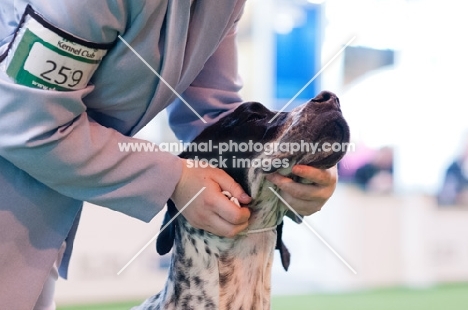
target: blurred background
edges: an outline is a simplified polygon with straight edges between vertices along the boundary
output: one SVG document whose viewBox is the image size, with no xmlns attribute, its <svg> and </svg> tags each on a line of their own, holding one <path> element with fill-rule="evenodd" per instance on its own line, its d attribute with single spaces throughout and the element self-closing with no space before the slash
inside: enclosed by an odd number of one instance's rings
<svg viewBox="0 0 468 310">
<path fill-rule="evenodd" d="M 305 102 L 322 90 L 334 91 L 340 98 L 343 112 L 350 125 L 354 146 L 339 165 L 340 180 L 335 194 L 321 211 L 305 220 L 358 272 L 353 274 L 307 227 L 286 220 L 284 241 L 292 253 L 292 263 L 289 271 L 284 273 L 277 256 L 273 272 L 273 309 L 466 309 L 468 302 L 468 110 L 464 95 L 468 65 L 467 36 L 463 34 L 468 28 L 464 1 L 408 0 L 249 0 L 239 30 L 240 71 L 244 81 L 243 98 L 249 101 L 259 101 L 273 109 L 280 109 L 297 95 L 286 110 Z M 86 205 L 77 237 L 68 281 L 60 280 L 57 295 L 59 309 L 126 309 L 160 290 L 166 278 L 168 258 L 156 255 L 154 242 L 120 275 L 116 274 L 159 230 L 162 213 L 148 225 L 105 209 Z M 156 142 L 176 141 L 167 124 L 166 115 L 162 113 L 139 133 L 140 137 Z M 298 95 L 299 91 L 309 82 L 308 86 Z"/>
</svg>

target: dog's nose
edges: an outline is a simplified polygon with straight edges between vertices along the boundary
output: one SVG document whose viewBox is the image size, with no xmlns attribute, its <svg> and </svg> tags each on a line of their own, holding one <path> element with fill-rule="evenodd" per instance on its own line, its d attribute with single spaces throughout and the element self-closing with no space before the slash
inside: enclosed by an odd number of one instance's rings
<svg viewBox="0 0 468 310">
<path fill-rule="evenodd" d="M 327 91 L 321 91 L 316 97 L 312 99 L 312 102 L 321 103 L 328 103 L 333 105 L 339 109 L 340 107 L 339 99 L 338 98 L 334 93 Z"/>
</svg>

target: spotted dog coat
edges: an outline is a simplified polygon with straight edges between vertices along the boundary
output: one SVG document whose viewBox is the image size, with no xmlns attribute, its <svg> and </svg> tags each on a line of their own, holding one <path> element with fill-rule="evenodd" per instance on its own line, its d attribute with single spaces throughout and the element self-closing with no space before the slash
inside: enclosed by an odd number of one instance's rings
<svg viewBox="0 0 468 310">
<path fill-rule="evenodd" d="M 241 153 L 237 150 L 231 150 L 222 154 L 223 158 L 228 158 L 226 171 L 254 198 L 249 207 L 252 211 L 248 231 L 233 238 L 223 238 L 193 227 L 180 215 L 158 236 L 157 249 L 160 254 L 167 253 L 174 245 L 168 278 L 163 290 L 134 309 L 207 310 L 223 309 L 238 310 L 259 310 L 270 309 L 271 270 L 275 246 L 280 250 L 283 264 L 286 269 L 289 264 L 288 253 L 281 240 L 282 219 L 288 210 L 267 187 L 276 187 L 265 179 L 266 174 L 276 171 L 302 182 L 290 173 L 293 164 L 305 164 L 320 168 L 329 168 L 336 164 L 344 155 L 344 151 L 336 152 L 279 152 L 257 153 L 253 151 Z M 349 129 L 341 113 L 338 97 L 329 92 L 321 92 L 316 98 L 288 113 L 280 113 L 273 122 L 268 123 L 276 113 L 269 110 L 259 103 L 244 103 L 232 113 L 206 129 L 193 141 L 197 143 L 211 140 L 215 143 L 233 141 L 238 143 L 251 141 L 287 143 L 304 141 L 322 143 L 349 142 Z M 279 169 L 272 167 L 265 169 L 259 167 L 235 168 L 231 160 L 239 157 L 263 160 L 288 159 L 290 166 Z M 219 158 L 218 149 L 207 153 L 185 152 L 180 155 L 184 158 Z M 167 213 L 163 225 L 168 222 L 177 212 L 173 203 L 169 200 Z"/>
</svg>

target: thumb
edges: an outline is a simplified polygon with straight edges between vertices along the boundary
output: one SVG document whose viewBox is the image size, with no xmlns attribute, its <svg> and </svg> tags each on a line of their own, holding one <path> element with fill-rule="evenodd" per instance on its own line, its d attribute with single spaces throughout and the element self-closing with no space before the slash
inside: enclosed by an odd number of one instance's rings
<svg viewBox="0 0 468 310">
<path fill-rule="evenodd" d="M 238 199 L 241 204 L 246 204 L 250 203 L 252 199 L 235 180 L 222 170 L 220 170 L 220 173 L 216 173 L 212 180 L 218 183 L 222 191 L 228 191 L 234 197 Z"/>
</svg>

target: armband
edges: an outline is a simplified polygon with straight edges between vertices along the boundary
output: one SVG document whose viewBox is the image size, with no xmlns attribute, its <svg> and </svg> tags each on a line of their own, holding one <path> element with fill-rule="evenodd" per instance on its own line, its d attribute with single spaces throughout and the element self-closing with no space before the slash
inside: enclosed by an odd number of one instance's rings
<svg viewBox="0 0 468 310">
<path fill-rule="evenodd" d="M 85 88 L 108 50 L 112 47 L 112 43 L 105 44 L 93 43 L 77 37 L 54 26 L 46 20 L 30 6 L 28 5 L 11 42 L 4 54 L 0 56 L 0 70 L 4 71 L 15 83 L 27 86 L 46 90 L 67 91 L 77 90 Z"/>
</svg>

